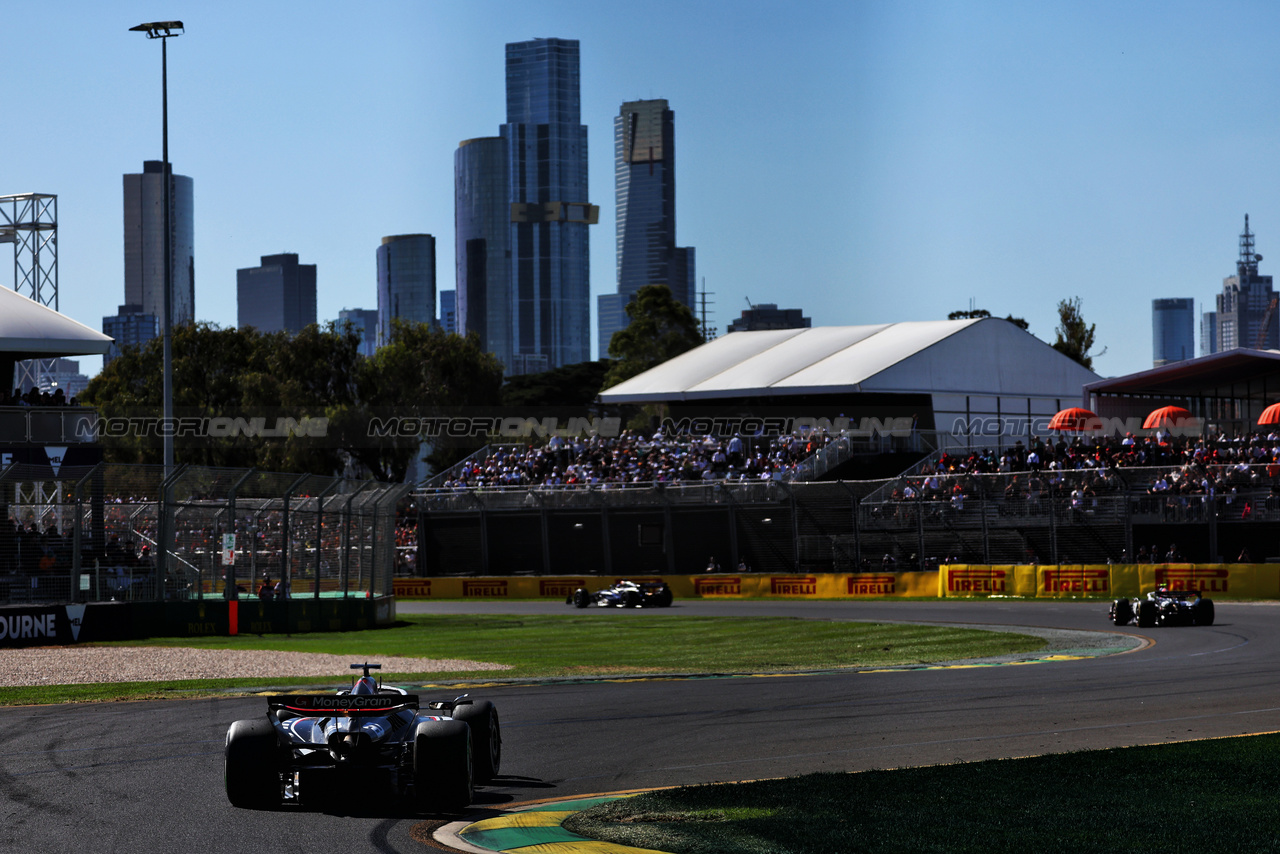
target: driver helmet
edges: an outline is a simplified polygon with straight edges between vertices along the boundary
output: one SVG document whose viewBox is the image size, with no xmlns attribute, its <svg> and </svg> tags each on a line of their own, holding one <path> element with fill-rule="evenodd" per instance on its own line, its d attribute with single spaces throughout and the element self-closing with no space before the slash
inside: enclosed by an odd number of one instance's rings
<svg viewBox="0 0 1280 854">
<path fill-rule="evenodd" d="M 355 683 L 351 691 L 352 695 L 369 695 L 378 693 L 378 687 L 376 678 L 371 676 L 361 676 Z"/>
</svg>

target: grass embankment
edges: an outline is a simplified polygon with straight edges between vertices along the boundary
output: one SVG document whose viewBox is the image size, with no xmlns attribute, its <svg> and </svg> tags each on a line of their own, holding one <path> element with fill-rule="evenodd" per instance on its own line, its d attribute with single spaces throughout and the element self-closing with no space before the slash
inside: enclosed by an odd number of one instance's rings
<svg viewBox="0 0 1280 854">
<path fill-rule="evenodd" d="M 529 617 L 406 615 L 393 627 L 353 632 L 258 636 L 157 638 L 109 645 L 160 646 L 250 650 L 280 650 L 335 654 L 357 661 L 376 661 L 383 656 L 473 660 L 510 665 L 510 670 L 434 673 L 383 673 L 384 680 L 397 684 L 461 680 L 777 672 L 905 665 L 1028 652 L 1043 648 L 1045 642 L 1034 636 L 960 628 L 816 621 L 786 618 L 691 617 L 638 612 L 592 613 L 578 615 Z M 0 704 L 55 703 L 116 699 L 199 696 L 231 689 L 286 685 L 330 685 L 347 680 L 347 673 L 331 677 L 212 680 L 0 688 Z"/>
<path fill-rule="evenodd" d="M 1083 854 L 1090 852 L 1280 852 L 1280 735 L 1268 735 L 890 771 L 817 775 L 742 784 L 690 787 L 652 792 L 602 805 L 570 818 L 565 827 L 581 835 L 677 854 L 846 854 L 857 852 L 903 852 Z"/>
</svg>

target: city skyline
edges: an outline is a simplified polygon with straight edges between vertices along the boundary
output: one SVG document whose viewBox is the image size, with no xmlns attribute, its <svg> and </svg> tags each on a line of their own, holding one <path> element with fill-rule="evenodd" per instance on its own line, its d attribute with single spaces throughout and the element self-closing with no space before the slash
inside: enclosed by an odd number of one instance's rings
<svg viewBox="0 0 1280 854">
<path fill-rule="evenodd" d="M 615 290 L 611 120 L 621 102 L 664 97 L 681 113 L 680 242 L 698 248 L 698 283 L 712 293 L 714 320 L 721 331 L 746 300 L 798 306 L 827 326 L 932 319 L 971 306 L 1026 318 L 1037 338 L 1053 341 L 1057 301 L 1077 296 L 1106 353 L 1094 363 L 1105 376 L 1140 370 L 1150 363 L 1150 339 L 1130 334 L 1127 320 L 1166 293 L 1196 294 L 1205 304 L 1227 274 L 1243 212 L 1262 236 L 1280 234 L 1280 202 L 1269 197 L 1280 167 L 1268 157 L 1280 12 L 1263 3 L 1031 5 L 1003 2 L 844 3 L 655 3 L 651 17 L 573 3 L 379 3 L 371 26 L 340 4 L 241 3 L 111 6 L 75 1 L 8 9 L 7 27 L 34 35 L 11 46 L 13 67 L 43 69 L 17 81 L 2 105 L 11 123 L 0 193 L 39 192 L 59 195 L 61 311 L 94 328 L 121 303 L 119 176 L 160 154 L 160 49 L 128 28 L 145 19 L 183 19 L 187 32 L 168 47 L 170 157 L 196 183 L 197 318 L 233 327 L 235 271 L 249 259 L 288 250 L 318 264 L 319 318 L 332 320 L 343 306 L 373 304 L 377 279 L 368 248 L 384 235 L 420 231 L 438 235 L 438 270 L 452 267 L 453 154 L 460 143 L 503 122 L 503 45 L 544 35 L 580 41 L 583 122 L 588 128 L 590 183 L 601 214 L 591 239 L 592 298 Z M 1034 271 L 1035 287 L 1011 288 L 1013 271 Z M 290 22 L 286 29 L 244 25 L 262 17 Z M 335 209 L 358 198 L 363 216 L 353 219 Z"/>
</svg>

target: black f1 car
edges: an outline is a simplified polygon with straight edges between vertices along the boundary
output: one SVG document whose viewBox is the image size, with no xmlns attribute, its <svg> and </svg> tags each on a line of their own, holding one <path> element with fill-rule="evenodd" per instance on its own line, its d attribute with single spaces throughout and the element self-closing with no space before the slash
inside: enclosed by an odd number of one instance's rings
<svg viewBox="0 0 1280 854">
<path fill-rule="evenodd" d="M 1162 585 L 1154 591 L 1147 594 L 1146 598 L 1118 599 L 1110 605 L 1109 616 L 1114 625 L 1121 626 L 1136 622 L 1139 627 L 1168 626 L 1208 626 L 1214 623 L 1214 605 L 1212 600 L 1203 597 L 1198 590 L 1172 590 Z"/>
<path fill-rule="evenodd" d="M 288 805 L 324 807 L 331 799 L 379 791 L 410 798 L 420 812 L 459 812 L 471 803 L 474 784 L 489 782 L 498 772 L 502 753 L 498 714 L 492 703 L 466 698 L 428 703 L 423 712 L 417 696 L 383 684 L 369 674 L 381 664 L 351 664 L 362 671 L 350 690 L 329 694 L 284 695 L 269 698 L 266 716 L 233 722 L 227 734 L 224 758 L 224 778 L 227 797 L 234 806 L 253 809 L 273 809 Z"/>
<path fill-rule="evenodd" d="M 591 593 L 585 588 L 578 588 L 567 598 L 566 603 L 579 608 L 585 608 L 589 606 L 626 608 L 641 607 L 666 607 L 672 604 L 673 594 L 668 584 L 662 581 L 637 583 L 627 580 L 621 580 L 611 586 Z"/>
</svg>

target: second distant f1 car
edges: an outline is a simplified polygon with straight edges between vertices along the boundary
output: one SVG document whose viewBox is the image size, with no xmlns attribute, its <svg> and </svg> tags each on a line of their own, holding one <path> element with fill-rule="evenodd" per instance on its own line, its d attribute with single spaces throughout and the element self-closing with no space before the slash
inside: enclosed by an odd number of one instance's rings
<svg viewBox="0 0 1280 854">
<path fill-rule="evenodd" d="M 578 608 L 585 608 L 589 606 L 627 608 L 650 607 L 666 607 L 672 605 L 673 595 L 668 583 L 660 581 L 638 583 L 627 580 L 620 580 L 611 586 L 591 593 L 585 588 L 578 588 L 567 598 L 566 603 L 571 604 Z"/>
<path fill-rule="evenodd" d="M 1175 590 L 1162 586 L 1147 594 L 1146 598 L 1118 599 L 1110 605 L 1109 616 L 1114 625 L 1121 626 L 1135 622 L 1139 627 L 1170 626 L 1209 626 L 1213 624 L 1215 615 L 1213 601 L 1204 597 L 1198 590 Z"/>
</svg>

